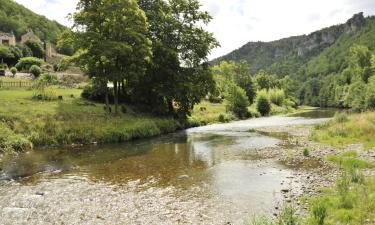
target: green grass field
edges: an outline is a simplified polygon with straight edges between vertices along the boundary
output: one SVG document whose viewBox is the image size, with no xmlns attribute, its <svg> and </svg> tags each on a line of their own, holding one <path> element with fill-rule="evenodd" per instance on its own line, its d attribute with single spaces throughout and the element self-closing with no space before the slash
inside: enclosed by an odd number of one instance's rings
<svg viewBox="0 0 375 225">
<path fill-rule="evenodd" d="M 196 105 L 193 110 L 192 115 L 190 119 L 196 122 L 201 125 L 208 124 L 231 121 L 236 119 L 234 115 L 226 110 L 226 107 L 224 103 L 211 103 L 207 101 L 202 101 L 201 103 Z M 220 116 L 224 119 L 220 121 Z"/>
</svg>

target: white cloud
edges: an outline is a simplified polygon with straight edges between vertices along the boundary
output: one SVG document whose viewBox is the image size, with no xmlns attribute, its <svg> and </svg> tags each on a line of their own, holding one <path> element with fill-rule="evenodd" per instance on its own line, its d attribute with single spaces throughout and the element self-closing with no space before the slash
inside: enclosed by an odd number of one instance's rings
<svg viewBox="0 0 375 225">
<path fill-rule="evenodd" d="M 34 12 L 45 16 L 50 19 L 55 20 L 62 24 L 67 25 L 71 25 L 71 22 L 67 19 L 68 14 L 72 13 L 75 11 L 76 5 L 78 2 L 78 0 L 14 0 L 17 2 L 23 5 Z"/>
<path fill-rule="evenodd" d="M 201 0 L 204 9 L 209 11 L 214 18 L 208 28 L 220 42 L 222 47 L 212 51 L 211 59 L 227 53 L 241 46 L 249 41 L 270 41 L 294 35 L 307 34 L 311 32 L 328 26 L 345 22 L 348 19 L 355 13 L 363 11 L 367 15 L 375 15 L 375 0 L 269 0 Z M 66 25 L 70 24 L 66 17 L 70 13 L 74 12 L 77 0 L 15 0 L 36 12 Z"/>
</svg>

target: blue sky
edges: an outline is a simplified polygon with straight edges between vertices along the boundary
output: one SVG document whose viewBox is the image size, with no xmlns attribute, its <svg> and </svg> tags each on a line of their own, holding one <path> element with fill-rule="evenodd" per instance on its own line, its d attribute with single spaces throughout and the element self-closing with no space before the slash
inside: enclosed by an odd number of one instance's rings
<svg viewBox="0 0 375 225">
<path fill-rule="evenodd" d="M 214 50 L 210 58 L 215 58 L 231 51 L 241 46 L 249 41 L 269 41 L 291 36 L 303 34 L 307 34 L 311 32 L 328 26 L 345 22 L 348 19 L 354 14 L 359 12 L 363 12 L 367 15 L 375 15 L 375 0 L 201 0 L 204 9 L 209 11 L 214 18 L 212 23 L 206 28 L 214 33 L 216 38 L 220 41 L 222 47 Z M 14 0 L 22 4 L 35 12 L 66 25 L 71 24 L 66 17 L 69 13 L 74 12 L 77 0 Z"/>
</svg>

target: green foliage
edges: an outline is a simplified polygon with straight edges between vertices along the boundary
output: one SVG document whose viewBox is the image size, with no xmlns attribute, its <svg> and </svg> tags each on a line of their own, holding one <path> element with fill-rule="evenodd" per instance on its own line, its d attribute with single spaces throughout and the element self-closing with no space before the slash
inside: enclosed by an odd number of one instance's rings
<svg viewBox="0 0 375 225">
<path fill-rule="evenodd" d="M 52 73 L 43 73 L 39 78 L 38 80 L 39 82 L 44 84 L 47 85 L 54 85 L 58 83 L 58 79 L 56 74 Z"/>
<path fill-rule="evenodd" d="M 373 125 L 373 121 L 375 121 L 375 112 L 368 112 L 359 114 L 349 115 L 347 121 L 343 122 L 338 122 L 337 119 L 331 121 L 323 125 L 316 126 L 311 137 L 316 141 L 333 145 L 339 147 L 343 147 L 347 144 L 358 143 L 363 143 L 366 148 L 373 147 L 375 146 L 375 140 L 374 136 L 375 132 L 375 128 Z"/>
<path fill-rule="evenodd" d="M 26 58 L 21 58 L 18 62 L 15 67 L 19 70 L 17 71 L 25 71 L 29 72 L 30 67 L 34 65 L 41 67 L 44 62 L 43 60 L 38 58 L 32 57 L 24 57 Z"/>
<path fill-rule="evenodd" d="M 7 32 L 13 32 L 18 40 L 20 39 L 22 35 L 26 33 L 29 28 L 32 28 L 36 35 L 40 37 L 44 41 L 48 41 L 56 44 L 57 38 L 61 32 L 67 29 L 67 28 L 59 24 L 55 21 L 48 20 L 46 17 L 35 14 L 35 13 L 14 1 L 4 0 L 0 0 L 0 31 Z"/>
<path fill-rule="evenodd" d="M 41 68 L 40 67 L 36 65 L 32 65 L 29 70 L 29 72 L 35 76 L 35 77 L 39 77 L 39 76 L 42 72 Z"/>
<path fill-rule="evenodd" d="M 216 89 L 215 91 L 218 92 L 216 95 L 225 97 L 225 94 L 228 93 L 228 87 L 229 87 L 228 83 L 234 83 L 243 89 L 246 93 L 249 103 L 252 104 L 256 96 L 256 88 L 254 84 L 253 80 L 249 73 L 249 66 L 245 61 L 241 61 L 237 63 L 233 62 L 221 61 L 220 64 L 216 65 L 212 67 L 212 71 L 215 73 Z"/>
<path fill-rule="evenodd" d="M 17 151 L 24 151 L 28 149 L 32 148 L 32 145 L 30 141 L 29 141 L 22 135 L 14 133 L 5 123 L 1 122 L 0 123 L 0 152 L 6 153 L 9 154 L 13 153 Z"/>
<path fill-rule="evenodd" d="M 189 123 L 195 125 L 195 126 L 215 123 L 222 122 L 222 121 L 227 122 L 232 121 L 237 119 L 232 113 L 226 110 L 226 105 L 222 103 L 212 103 L 208 101 L 202 101 L 202 102 L 196 105 L 195 106 L 192 112 L 192 114 L 189 118 Z"/>
<path fill-rule="evenodd" d="M 337 112 L 336 114 L 335 112 L 334 120 L 335 122 L 340 123 L 344 123 L 349 121 L 349 119 L 347 113 L 343 112 Z"/>
<path fill-rule="evenodd" d="M 14 46 L 0 45 L 0 62 L 3 62 L 9 65 L 15 65 L 19 59 L 23 56 L 21 49 L 17 46 Z"/>
<path fill-rule="evenodd" d="M 256 103 L 257 111 L 263 116 L 269 115 L 269 114 L 271 110 L 271 105 L 269 100 L 268 95 L 266 91 L 260 91 L 259 93 L 258 91 Z"/>
<path fill-rule="evenodd" d="M 272 75 L 263 70 L 262 70 L 255 74 L 253 78 L 255 85 L 256 86 L 258 90 L 275 88 L 279 86 L 278 79 L 276 75 Z"/>
<path fill-rule="evenodd" d="M 145 11 L 148 22 L 148 36 L 152 42 L 152 52 L 153 57 L 150 64 L 146 67 L 146 73 L 137 81 L 133 81 L 136 85 L 132 88 L 135 94 L 132 99 L 139 104 L 141 104 L 148 110 L 160 115 L 173 115 L 181 120 L 186 120 L 186 117 L 191 114 L 195 104 L 199 103 L 208 93 L 214 91 L 214 83 L 212 73 L 207 62 L 207 57 L 212 49 L 219 45 L 213 35 L 202 28 L 202 24 L 209 24 L 211 17 L 208 12 L 201 10 L 201 5 L 198 0 L 184 1 L 186 0 L 166 1 L 142 0 L 140 3 L 140 8 Z"/>
<path fill-rule="evenodd" d="M 218 122 L 224 123 L 225 121 L 225 116 L 222 114 L 220 114 L 218 120 L 220 121 Z"/>
<path fill-rule="evenodd" d="M 33 90 L 33 94 L 32 99 L 36 100 L 49 101 L 56 100 L 57 98 L 57 94 L 54 88 L 47 86 L 47 84 L 43 82 L 38 82 L 34 85 Z"/>
<path fill-rule="evenodd" d="M 43 47 L 42 44 L 36 41 L 32 40 L 29 40 L 25 42 L 24 45 L 30 49 L 32 53 L 32 56 L 38 58 L 44 58 L 45 52 Z"/>
<path fill-rule="evenodd" d="M 375 109 L 375 76 L 372 76 L 369 80 L 366 89 L 366 108 L 369 109 Z"/>
<path fill-rule="evenodd" d="M 316 197 L 311 201 L 312 203 L 310 218 L 308 218 L 309 224 L 362 224 L 366 221 L 365 223 L 372 224 L 375 222 L 375 206 L 374 202 L 375 186 L 375 181 L 373 177 L 365 177 L 360 170 L 374 164 L 357 159 L 357 151 L 349 151 L 333 156 L 329 156 L 328 159 L 337 163 L 343 167 L 342 176 L 338 179 L 335 187 L 325 190 L 321 196 Z"/>
<path fill-rule="evenodd" d="M 317 106 L 321 105 L 319 103 L 320 101 L 319 96 L 321 87 L 321 83 L 319 79 L 317 78 L 312 78 L 314 79 L 309 79 L 301 88 L 299 92 L 299 97 L 301 101 L 302 102 L 307 105 L 313 106 Z"/>
<path fill-rule="evenodd" d="M 9 58 L 13 58 L 14 56 L 11 51 L 10 49 L 11 48 L 5 45 L 0 45 L 0 58 L 4 60 L 5 59 Z"/>
<path fill-rule="evenodd" d="M 62 96 L 64 101 L 36 101 L 30 97 L 37 90 L 26 90 L 22 89 L 8 90 L 0 90 L 0 101 L 9 107 L 0 107 L 0 116 L 7 124 L 6 128 L 11 130 L 11 135 L 15 134 L 25 138 L 35 146 L 62 145 L 67 145 L 75 143 L 89 144 L 93 142 L 106 143 L 122 142 L 138 138 L 148 137 L 172 132 L 179 128 L 178 124 L 173 118 L 158 118 L 145 114 L 135 113 L 129 108 L 128 112 L 119 116 L 112 116 L 105 113 L 103 109 L 104 104 L 88 102 L 79 98 L 71 98 L 72 95 L 79 96 L 82 91 L 77 89 L 58 88 L 51 86 L 45 88 L 54 92 L 54 96 Z M 7 131 L 3 130 L 1 122 L 0 125 L 0 138 L 7 140 L 9 136 Z M 0 146 L 4 143 L 1 139 Z"/>
<path fill-rule="evenodd" d="M 228 89 L 228 92 L 226 100 L 227 100 L 227 109 L 235 114 L 238 118 L 242 119 L 247 118 L 249 117 L 249 113 L 247 107 L 249 106 L 249 102 L 245 91 L 240 87 L 232 83 Z"/>
<path fill-rule="evenodd" d="M 312 212 L 314 219 L 315 220 L 317 225 L 322 225 L 326 224 L 324 222 L 327 216 L 327 211 L 328 205 L 327 207 L 327 202 L 323 200 L 319 200 L 315 202 L 312 207 Z"/>
<path fill-rule="evenodd" d="M 348 95 L 348 96 L 345 102 L 345 103 L 355 111 L 358 112 L 364 111 L 366 107 L 366 86 L 364 82 L 362 81 L 358 81 L 353 83 L 349 86 Z"/>
<path fill-rule="evenodd" d="M 309 157 L 310 156 L 310 152 L 309 148 L 305 147 L 303 150 L 303 154 L 305 157 Z"/>
<path fill-rule="evenodd" d="M 107 85 L 106 81 L 99 79 L 94 77 L 93 79 L 92 77 L 90 84 L 85 87 L 81 95 L 84 99 L 86 99 L 94 101 L 103 101 L 105 97 L 105 90 Z"/>
<path fill-rule="evenodd" d="M 297 103 L 315 106 L 330 107 L 351 108 L 355 111 L 364 111 L 373 108 L 372 92 L 373 88 L 368 86 L 371 78 L 375 73 L 375 57 L 372 52 L 375 48 L 375 17 L 364 17 L 362 13 L 354 15 L 346 24 L 334 26 L 315 32 L 310 35 L 293 37 L 267 43 L 259 42 L 255 43 L 251 42 L 226 56 L 220 58 L 214 61 L 231 60 L 237 61 L 246 60 L 250 66 L 249 71 L 254 74 L 253 81 L 258 90 L 262 89 L 279 88 L 283 89 L 287 97 L 292 99 L 296 97 L 298 99 Z M 335 41 L 327 43 L 323 36 L 327 34 Z M 312 49 L 306 49 L 309 42 L 316 44 Z M 273 73 L 283 78 L 278 81 Z M 348 27 L 355 26 L 354 30 L 348 31 Z M 290 76 L 282 76 L 288 74 Z"/>
<path fill-rule="evenodd" d="M 118 113 L 118 105 L 119 87 L 121 83 L 124 89 L 125 80 L 139 80 L 140 76 L 145 72 L 146 63 L 150 61 L 151 51 L 151 42 L 148 37 L 147 20 L 145 13 L 140 9 L 136 0 L 125 1 L 119 0 L 105 0 L 98 2 L 89 2 L 82 0 L 78 4 L 78 12 L 73 15 L 74 21 L 76 27 L 85 27 L 85 32 L 77 32 L 73 34 L 73 38 L 75 45 L 81 48 L 76 63 L 83 67 L 87 68 L 91 75 L 99 77 L 104 80 L 113 82 L 114 86 L 114 92 L 115 113 Z M 110 11 L 112 13 L 101 13 Z"/>
<path fill-rule="evenodd" d="M 270 89 L 268 92 L 269 98 L 271 102 L 279 106 L 282 106 L 283 102 L 284 104 L 285 98 L 285 94 L 283 90 L 281 89 Z"/>
<path fill-rule="evenodd" d="M 74 61 L 78 59 L 73 56 L 68 57 L 64 56 L 66 57 L 62 57 L 60 61 L 58 62 L 57 67 L 57 71 L 61 71 L 59 72 L 66 71 L 69 67 L 69 66 L 73 65 Z"/>
<path fill-rule="evenodd" d="M 337 163 L 343 168 L 349 171 L 353 170 L 354 169 L 359 169 L 370 168 L 374 167 L 374 164 L 360 159 L 357 159 L 357 152 L 355 151 L 350 151 L 335 155 L 331 155 L 327 157 L 327 160 L 332 161 Z"/>
<path fill-rule="evenodd" d="M 296 214 L 296 210 L 290 205 L 286 205 L 283 209 L 281 213 L 278 218 L 278 224 L 281 225 L 296 225 L 300 224 L 299 222 L 299 218 Z"/>
<path fill-rule="evenodd" d="M 75 52 L 76 51 L 76 47 L 74 46 L 74 42 L 73 35 L 70 30 L 65 30 L 67 31 L 62 32 L 59 37 L 56 45 L 58 52 L 65 55 L 72 56 Z"/>
<path fill-rule="evenodd" d="M 17 68 L 13 67 L 10 69 L 10 71 L 13 75 L 14 77 L 18 71 Z"/>
</svg>

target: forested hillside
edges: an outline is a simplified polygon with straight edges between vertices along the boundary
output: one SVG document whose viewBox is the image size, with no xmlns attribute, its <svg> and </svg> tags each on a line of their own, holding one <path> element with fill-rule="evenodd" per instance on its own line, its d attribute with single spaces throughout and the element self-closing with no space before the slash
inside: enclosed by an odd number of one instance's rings
<svg viewBox="0 0 375 225">
<path fill-rule="evenodd" d="M 254 78 L 261 74 L 267 74 L 271 79 L 287 77 L 293 78 L 297 88 L 292 94 L 299 104 L 305 104 L 314 106 L 331 107 L 350 108 L 356 111 L 362 111 L 375 108 L 375 57 L 374 53 L 375 47 L 375 16 L 365 18 L 362 13 L 355 15 L 344 24 L 330 27 L 314 32 L 309 35 L 293 37 L 271 42 L 249 43 L 233 52 L 214 61 L 221 61 L 226 60 L 239 62 L 243 60 L 249 64 L 250 75 Z"/>
<path fill-rule="evenodd" d="M 255 73 L 262 69 L 274 74 L 285 75 L 298 75 L 298 78 L 306 78 L 306 75 L 326 74 L 338 70 L 344 62 L 347 51 L 353 43 L 358 43 L 368 45 L 372 50 L 375 45 L 374 39 L 375 31 L 375 19 L 372 17 L 365 18 L 362 13 L 355 15 L 344 24 L 332 26 L 312 33 L 308 35 L 304 35 L 292 37 L 270 42 L 250 42 L 242 47 L 226 55 L 215 60 L 215 61 L 226 60 L 231 60 L 236 61 L 245 60 L 250 64 L 250 73 Z"/>
<path fill-rule="evenodd" d="M 7 32 L 13 32 L 18 40 L 27 30 L 29 28 L 33 29 L 36 35 L 40 37 L 43 40 L 47 40 L 51 42 L 56 44 L 58 37 L 66 28 L 62 25 L 56 22 L 57 21 L 52 21 L 43 16 L 37 14 L 17 3 L 12 0 L 0 0 L 0 31 Z"/>
</svg>

